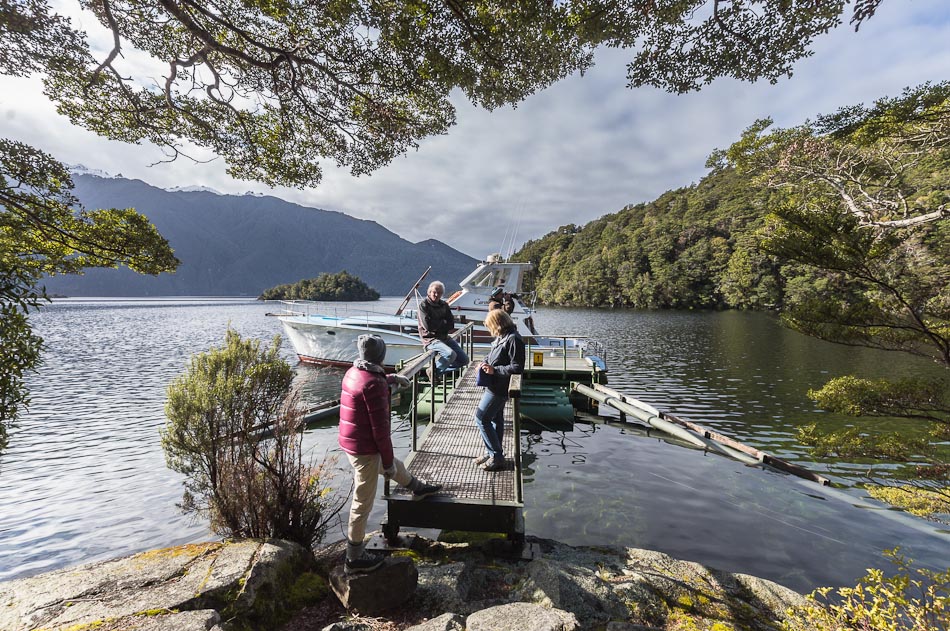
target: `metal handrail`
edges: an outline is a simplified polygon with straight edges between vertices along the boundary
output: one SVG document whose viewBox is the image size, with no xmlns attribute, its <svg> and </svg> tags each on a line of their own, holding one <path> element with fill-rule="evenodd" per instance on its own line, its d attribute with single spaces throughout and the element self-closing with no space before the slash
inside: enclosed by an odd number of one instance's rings
<svg viewBox="0 0 950 631">
<path fill-rule="evenodd" d="M 434 375 L 436 352 L 430 350 L 410 359 L 399 369 L 397 373 L 410 379 L 412 400 L 410 406 L 410 419 L 412 435 L 412 452 L 417 451 L 418 405 L 419 388 L 418 383 L 418 374 L 429 367 Z M 460 346 L 464 345 L 470 357 L 473 347 L 473 324 L 469 323 L 451 334 L 452 339 L 460 340 Z M 432 383 L 430 387 L 429 399 L 430 407 L 430 422 L 435 421 L 435 390 L 436 384 Z M 443 402 L 447 386 L 443 377 L 441 383 L 443 394 Z"/>
<path fill-rule="evenodd" d="M 514 444 L 515 482 L 516 502 L 523 503 L 523 486 L 521 462 L 520 421 L 520 400 L 522 392 L 522 374 L 511 375 L 508 393 L 513 405 L 513 430 Z"/>
<path fill-rule="evenodd" d="M 544 349 L 545 352 L 549 351 L 553 352 L 561 351 L 562 363 L 562 370 L 566 372 L 567 368 L 568 349 L 566 343 L 566 339 L 579 339 L 579 336 L 542 336 L 550 338 L 559 338 L 563 341 L 561 346 L 548 346 L 540 345 L 532 346 L 530 342 L 526 342 L 526 364 L 532 349 Z M 583 349 L 580 347 L 575 347 L 579 353 L 578 357 L 582 357 Z"/>
<path fill-rule="evenodd" d="M 399 364 L 396 373 L 410 380 L 411 401 L 410 406 L 411 452 L 418 452 L 418 409 L 419 387 L 418 375 L 426 368 L 431 368 L 433 375 L 435 370 L 435 358 L 437 354 L 435 350 L 424 350 L 420 354 Z M 461 344 L 467 345 L 470 356 L 472 346 L 473 324 L 469 323 L 451 334 L 452 339 L 461 339 Z M 435 383 L 430 385 L 430 423 L 435 421 Z M 384 495 L 388 496 L 390 492 L 389 479 L 384 482 Z M 443 402 L 446 388 L 444 377 L 442 381 L 443 395 Z"/>
<path fill-rule="evenodd" d="M 417 400 L 419 392 L 417 375 L 429 364 L 434 361 L 435 351 L 426 351 L 402 364 L 396 374 L 403 376 L 410 380 L 411 388 L 410 422 L 412 430 L 411 441 L 411 448 L 413 452 L 417 451 L 417 434 L 416 430 L 418 422 Z"/>
</svg>

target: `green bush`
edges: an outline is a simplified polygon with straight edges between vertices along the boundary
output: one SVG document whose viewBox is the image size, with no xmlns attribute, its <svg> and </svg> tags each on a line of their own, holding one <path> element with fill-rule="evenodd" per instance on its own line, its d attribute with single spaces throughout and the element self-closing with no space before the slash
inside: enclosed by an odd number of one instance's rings
<svg viewBox="0 0 950 631">
<path fill-rule="evenodd" d="M 807 605 L 789 610 L 783 626 L 785 631 L 937 631 L 950 629 L 950 570 L 941 573 L 915 567 L 895 550 L 884 552 L 898 568 L 894 576 L 886 576 L 881 569 L 870 569 L 855 587 L 840 588 L 829 598 L 832 588 L 822 588 L 809 595 Z"/>
<path fill-rule="evenodd" d="M 950 381 L 943 379 L 908 378 L 897 380 L 880 379 L 874 380 L 848 376 L 831 379 L 820 390 L 809 390 L 808 394 L 822 409 L 851 416 L 897 417 L 922 419 L 950 427 Z"/>
<path fill-rule="evenodd" d="M 168 467 L 187 476 L 182 510 L 208 516 L 214 532 L 228 537 L 275 538 L 288 539 L 309 547 L 321 540 L 329 518 L 339 511 L 343 502 L 326 488 L 329 466 L 304 461 L 301 443 L 303 424 L 296 397 L 290 394 L 293 371 L 279 355 L 279 335 L 265 351 L 258 340 L 244 340 L 234 331 L 228 329 L 225 346 L 192 356 L 189 368 L 168 387 L 165 410 L 168 421 L 161 434 Z"/>
<path fill-rule="evenodd" d="M 27 313 L 15 304 L 0 300 L 0 345 L 3 349 L 0 359 L 0 454 L 7 447 L 7 429 L 15 426 L 20 414 L 29 403 L 29 393 L 25 383 L 26 373 L 35 370 L 40 360 L 40 352 L 42 348 L 42 339 L 33 333 L 29 325 Z"/>
<path fill-rule="evenodd" d="M 833 455 L 840 458 L 857 458 L 888 459 L 894 461 L 906 461 L 915 454 L 925 452 L 930 444 L 926 438 L 911 438 L 898 432 L 868 433 L 857 427 L 849 427 L 843 430 L 823 433 L 815 422 L 798 428 L 798 441 L 810 447 L 813 455 L 821 458 Z"/>
</svg>

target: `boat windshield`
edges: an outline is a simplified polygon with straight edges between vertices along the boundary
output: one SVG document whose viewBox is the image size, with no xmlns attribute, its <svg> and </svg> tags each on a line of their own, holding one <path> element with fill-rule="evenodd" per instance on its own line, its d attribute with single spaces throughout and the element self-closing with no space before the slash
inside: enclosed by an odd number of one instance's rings
<svg viewBox="0 0 950 631">
<path fill-rule="evenodd" d="M 490 266 L 486 266 L 476 275 L 472 279 L 470 284 L 474 287 L 482 287 L 489 288 L 499 286 L 504 287 L 508 281 L 511 270 L 509 268 Z"/>
</svg>

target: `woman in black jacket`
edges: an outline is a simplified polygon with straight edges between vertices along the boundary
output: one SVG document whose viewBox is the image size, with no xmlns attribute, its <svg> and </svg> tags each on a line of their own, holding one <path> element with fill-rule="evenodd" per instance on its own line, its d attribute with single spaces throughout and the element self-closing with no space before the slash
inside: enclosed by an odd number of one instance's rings
<svg viewBox="0 0 950 631">
<path fill-rule="evenodd" d="M 475 414 L 475 421 L 486 447 L 486 455 L 475 459 L 476 465 L 482 466 L 486 471 L 497 471 L 506 468 L 502 442 L 504 431 L 504 408 L 508 398 L 510 374 L 522 374 L 525 360 L 525 345 L 510 316 L 503 309 L 494 309 L 486 315 L 485 324 L 489 331 L 495 338 L 491 350 L 479 369 L 487 375 L 490 383 L 486 388 Z"/>
</svg>

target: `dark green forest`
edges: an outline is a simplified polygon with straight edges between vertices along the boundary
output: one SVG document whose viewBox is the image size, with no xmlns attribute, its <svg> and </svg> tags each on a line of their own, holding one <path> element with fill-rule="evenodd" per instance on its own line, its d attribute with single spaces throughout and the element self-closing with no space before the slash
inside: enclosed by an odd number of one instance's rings
<svg viewBox="0 0 950 631">
<path fill-rule="evenodd" d="M 257 300 L 300 300 L 323 301 L 365 301 L 378 300 L 380 295 L 377 291 L 367 285 L 360 279 L 344 271 L 335 274 L 323 273 L 313 279 L 304 279 L 292 284 L 284 284 L 265 290 Z"/>
<path fill-rule="evenodd" d="M 714 151 L 706 164 L 710 171 L 698 184 L 667 192 L 654 201 L 628 207 L 582 226 L 568 225 L 524 245 L 513 257 L 537 265 L 527 282 L 542 303 L 577 306 L 690 309 L 750 309 L 779 311 L 782 324 L 807 335 L 841 344 L 890 350 L 925 357 L 950 370 L 950 81 L 907 88 L 901 95 L 843 108 L 788 129 L 773 129 L 769 119 L 754 122 L 729 148 Z M 845 374 L 806 394 L 823 409 L 847 416 L 891 418 L 897 433 L 868 433 L 858 426 L 830 433 L 814 427 L 802 428 L 799 439 L 824 454 L 913 463 L 896 476 L 912 478 L 914 487 L 870 485 L 871 493 L 915 511 L 950 513 L 950 461 L 946 448 L 950 434 L 950 380 L 921 377 L 873 380 Z M 917 440 L 899 430 L 919 428 L 922 422 L 930 432 L 925 440 Z"/>
<path fill-rule="evenodd" d="M 527 280 L 529 289 L 536 289 L 539 303 L 560 305 L 650 308 L 765 308 L 777 306 L 782 300 L 783 273 L 787 273 L 778 262 L 756 250 L 754 233 L 764 225 L 766 211 L 762 195 L 746 185 L 748 180 L 729 167 L 715 169 L 697 184 L 667 192 L 652 202 L 632 205 L 582 226 L 565 225 L 537 240 L 527 242 L 512 259 L 533 262 L 537 266 Z"/>
<path fill-rule="evenodd" d="M 780 310 L 810 290 L 829 283 L 829 273 L 769 247 L 769 238 L 787 218 L 780 216 L 787 203 L 784 194 L 714 153 L 709 162 L 710 172 L 696 184 L 666 192 L 651 202 L 631 205 L 581 226 L 569 224 L 525 244 L 511 259 L 535 263 L 535 268 L 526 280 L 526 290 L 535 290 L 540 304 L 571 306 L 662 309 L 729 309 Z M 950 161 L 945 158 L 911 168 L 903 177 L 914 198 L 942 199 L 950 182 Z M 914 236 L 940 264 L 950 260 L 950 221 L 945 219 L 914 227 Z"/>
</svg>

